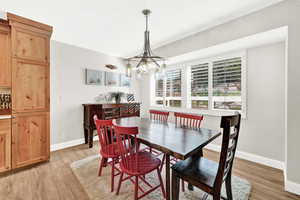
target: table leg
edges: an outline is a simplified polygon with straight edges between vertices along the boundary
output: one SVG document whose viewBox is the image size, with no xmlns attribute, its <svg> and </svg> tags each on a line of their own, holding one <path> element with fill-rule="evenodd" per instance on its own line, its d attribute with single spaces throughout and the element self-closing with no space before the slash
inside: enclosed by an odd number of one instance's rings
<svg viewBox="0 0 300 200">
<path fill-rule="evenodd" d="M 88 131 L 89 133 L 88 132 L 89 138 L 89 148 L 92 148 L 93 146 L 93 129 L 91 128 L 90 127 Z"/>
<path fill-rule="evenodd" d="M 170 155 L 168 154 L 166 154 L 166 167 L 165 165 L 166 169 L 166 200 L 170 200 Z"/>
<path fill-rule="evenodd" d="M 88 144 L 88 129 L 86 128 L 84 128 L 84 132 L 85 144 Z"/>
</svg>

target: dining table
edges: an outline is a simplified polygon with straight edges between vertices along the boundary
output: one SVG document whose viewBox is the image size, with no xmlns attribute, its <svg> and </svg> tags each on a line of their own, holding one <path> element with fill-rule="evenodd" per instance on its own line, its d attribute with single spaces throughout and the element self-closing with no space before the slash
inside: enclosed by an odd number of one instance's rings
<svg viewBox="0 0 300 200">
<path fill-rule="evenodd" d="M 192 159 L 196 159 L 203 155 L 202 149 L 208 144 L 221 135 L 220 130 L 213 130 L 205 128 L 192 129 L 180 126 L 176 126 L 175 123 L 167 122 L 162 122 L 146 118 L 134 117 L 124 118 L 116 119 L 114 122 L 116 125 L 126 127 L 138 127 L 139 133 L 137 136 L 139 143 L 146 145 L 163 153 L 166 155 L 165 172 L 165 176 L 166 199 L 170 200 L 171 183 L 170 168 L 170 158 L 171 156 L 178 159 L 183 160 L 188 158 Z"/>
</svg>

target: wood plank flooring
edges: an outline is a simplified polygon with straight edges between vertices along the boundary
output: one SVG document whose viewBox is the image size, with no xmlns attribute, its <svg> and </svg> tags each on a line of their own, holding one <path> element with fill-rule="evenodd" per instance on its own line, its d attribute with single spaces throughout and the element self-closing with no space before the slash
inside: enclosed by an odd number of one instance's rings
<svg viewBox="0 0 300 200">
<path fill-rule="evenodd" d="M 89 199 L 82 186 L 78 181 L 70 168 L 70 164 L 74 161 L 79 160 L 91 155 L 97 154 L 99 149 L 97 142 L 94 143 L 94 148 L 88 149 L 87 145 L 82 145 L 66 149 L 51 153 L 51 161 L 49 162 L 3 176 L 0 176 L 0 199 L 3 200 L 87 200 Z M 294 195 L 283 191 L 284 187 L 283 180 L 284 180 L 282 171 L 254 163 L 239 159 L 235 159 L 234 174 L 250 181 L 253 187 L 250 200 L 300 200 L 300 196 Z M 204 156 L 213 160 L 218 160 L 218 153 L 205 150 L 204 152 Z"/>
</svg>

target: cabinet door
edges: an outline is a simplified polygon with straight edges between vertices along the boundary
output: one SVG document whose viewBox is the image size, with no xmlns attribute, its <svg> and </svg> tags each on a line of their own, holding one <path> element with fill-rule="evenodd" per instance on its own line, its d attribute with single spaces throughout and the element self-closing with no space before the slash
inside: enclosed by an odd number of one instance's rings
<svg viewBox="0 0 300 200">
<path fill-rule="evenodd" d="M 17 58 L 33 60 L 34 61 L 44 62 L 48 62 L 49 60 L 48 56 L 49 54 L 49 37 L 46 35 L 29 30 L 31 29 L 35 29 L 29 26 L 25 26 L 25 28 L 14 27 L 12 30 L 12 48 L 13 56 Z"/>
<path fill-rule="evenodd" d="M 0 172 L 3 172 L 9 170 L 11 167 L 11 120 L 9 119 L 4 119 L 0 120 Z"/>
<path fill-rule="evenodd" d="M 10 49 L 10 31 L 8 26 L 5 26 L 0 24 L 0 87 L 10 87 L 11 85 L 11 67 L 10 60 L 11 62 Z"/>
<path fill-rule="evenodd" d="M 12 111 L 18 113 L 22 112 L 43 111 L 49 111 L 49 65 L 45 65 L 27 62 L 28 61 L 23 61 L 18 59 L 14 59 L 13 64 L 12 81 L 13 79 L 12 88 Z"/>
<path fill-rule="evenodd" d="M 49 112 L 37 112 L 33 113 L 20 114 L 16 115 L 12 123 L 12 167 L 16 168 L 47 160 L 48 160 L 50 155 L 49 134 Z"/>
</svg>

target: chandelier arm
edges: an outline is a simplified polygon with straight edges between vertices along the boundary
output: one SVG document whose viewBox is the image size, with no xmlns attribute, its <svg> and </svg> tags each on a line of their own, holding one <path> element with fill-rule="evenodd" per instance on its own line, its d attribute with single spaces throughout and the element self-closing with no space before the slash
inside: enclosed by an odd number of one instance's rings
<svg viewBox="0 0 300 200">
<path fill-rule="evenodd" d="M 136 66 L 137 70 L 139 68 L 143 60 L 144 59 L 141 59 Z"/>
<path fill-rule="evenodd" d="M 161 67 L 153 58 L 149 58 L 151 59 L 154 64 L 155 62 L 155 64 L 158 68 L 162 68 Z"/>
</svg>

